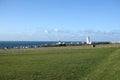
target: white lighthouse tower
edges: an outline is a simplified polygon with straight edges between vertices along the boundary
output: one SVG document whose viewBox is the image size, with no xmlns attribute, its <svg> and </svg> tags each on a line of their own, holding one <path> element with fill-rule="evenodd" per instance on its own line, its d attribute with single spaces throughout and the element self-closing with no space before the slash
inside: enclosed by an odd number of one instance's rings
<svg viewBox="0 0 120 80">
<path fill-rule="evenodd" d="M 85 43 L 90 44 L 91 44 L 90 38 L 91 37 L 87 36 L 87 42 Z"/>
</svg>

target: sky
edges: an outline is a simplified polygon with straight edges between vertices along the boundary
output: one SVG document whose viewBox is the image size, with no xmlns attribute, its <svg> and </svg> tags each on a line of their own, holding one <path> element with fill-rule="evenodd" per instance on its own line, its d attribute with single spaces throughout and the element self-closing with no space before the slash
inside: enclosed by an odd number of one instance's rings
<svg viewBox="0 0 120 80">
<path fill-rule="evenodd" d="M 66 41 L 85 41 L 87 36 L 90 36 L 91 40 L 94 41 L 120 41 L 120 0 L 0 0 L 0 41 L 55 41 L 59 40 Z"/>
</svg>

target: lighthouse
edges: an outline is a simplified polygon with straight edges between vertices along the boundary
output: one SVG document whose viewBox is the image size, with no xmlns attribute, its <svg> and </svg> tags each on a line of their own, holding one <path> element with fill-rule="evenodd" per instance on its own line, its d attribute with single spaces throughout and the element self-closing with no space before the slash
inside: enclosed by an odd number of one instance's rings
<svg viewBox="0 0 120 80">
<path fill-rule="evenodd" d="M 89 44 L 91 44 L 90 37 L 88 35 L 86 43 Z"/>
</svg>

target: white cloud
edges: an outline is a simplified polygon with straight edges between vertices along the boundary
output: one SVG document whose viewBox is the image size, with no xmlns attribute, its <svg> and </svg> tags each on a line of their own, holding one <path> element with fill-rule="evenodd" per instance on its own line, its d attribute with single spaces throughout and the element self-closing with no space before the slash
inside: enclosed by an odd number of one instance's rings
<svg viewBox="0 0 120 80">
<path fill-rule="evenodd" d="M 48 34 L 48 30 L 43 30 L 45 31 L 43 32 Z"/>
<path fill-rule="evenodd" d="M 56 28 L 52 31 L 57 32 L 61 31 L 60 30 Z"/>
</svg>

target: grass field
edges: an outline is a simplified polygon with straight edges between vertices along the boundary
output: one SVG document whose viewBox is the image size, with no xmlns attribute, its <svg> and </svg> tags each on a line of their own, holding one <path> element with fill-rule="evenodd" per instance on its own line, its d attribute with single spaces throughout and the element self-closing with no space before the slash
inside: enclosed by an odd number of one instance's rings
<svg viewBox="0 0 120 80">
<path fill-rule="evenodd" d="M 120 80 L 120 48 L 116 47 L 104 47 L 106 48 L 101 47 L 97 48 L 84 47 L 82 48 L 77 46 L 75 47 L 51 47 L 31 49 L 18 49 L 0 50 L 0 80 Z"/>
</svg>

